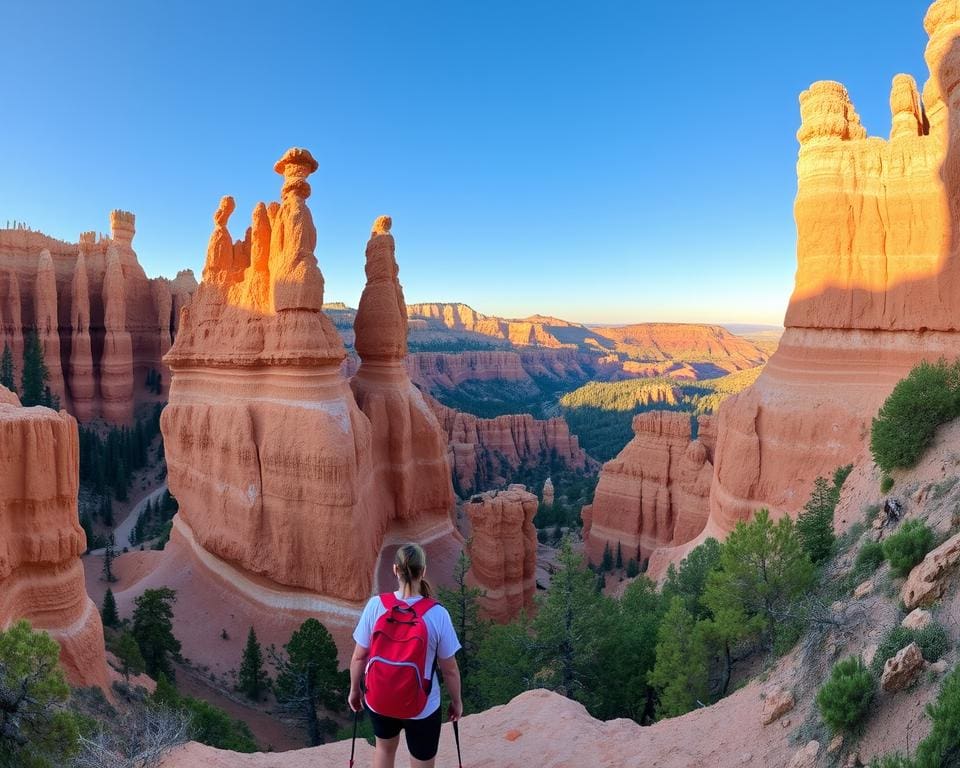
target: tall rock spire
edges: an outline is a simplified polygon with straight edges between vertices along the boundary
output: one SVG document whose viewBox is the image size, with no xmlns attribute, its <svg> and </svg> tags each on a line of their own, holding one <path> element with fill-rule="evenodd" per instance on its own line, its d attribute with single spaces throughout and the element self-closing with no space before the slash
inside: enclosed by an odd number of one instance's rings
<svg viewBox="0 0 960 768">
<path fill-rule="evenodd" d="M 61 359 L 56 279 L 53 261 L 49 250 L 44 249 L 40 254 L 34 293 L 35 323 L 36 330 L 43 352 L 43 357 L 49 376 L 48 385 L 52 393 L 57 396 L 62 406 L 66 407 L 67 403 Z"/>
<path fill-rule="evenodd" d="M 104 326 L 104 345 L 100 363 L 101 377 L 101 388 L 104 418 L 114 423 L 125 424 L 131 422 L 133 417 L 133 355 L 131 334 L 126 330 L 126 308 L 124 278 L 119 254 L 112 243 L 107 249 L 106 266 L 103 288 Z"/>
<path fill-rule="evenodd" d="M 395 242 L 391 231 L 391 217 L 381 216 L 374 222 L 366 250 L 366 283 L 354 322 L 356 348 L 361 358 L 361 365 L 351 384 L 357 403 L 373 424 L 375 487 L 385 490 L 381 503 L 388 512 L 388 520 L 443 521 L 453 508 L 453 495 L 445 436 L 437 420 L 420 393 L 411 383 L 403 361 L 407 350 L 407 314 L 395 256 Z"/>
<path fill-rule="evenodd" d="M 74 415 L 82 422 L 87 422 L 97 417 L 98 413 L 96 394 L 96 384 L 91 345 L 90 328 L 90 309 L 89 282 L 84 251 L 80 250 L 76 261 L 72 283 L 71 314 L 71 348 L 69 366 L 69 386 Z"/>
</svg>

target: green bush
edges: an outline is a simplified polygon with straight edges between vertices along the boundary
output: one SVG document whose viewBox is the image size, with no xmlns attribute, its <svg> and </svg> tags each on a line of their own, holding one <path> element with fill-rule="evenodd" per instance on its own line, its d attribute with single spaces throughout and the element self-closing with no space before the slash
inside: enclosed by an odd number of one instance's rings
<svg viewBox="0 0 960 768">
<path fill-rule="evenodd" d="M 897 467 L 904 468 L 913 466 L 933 440 L 938 426 L 960 416 L 960 364 L 947 364 L 943 359 L 934 364 L 922 362 L 898 383 L 873 420 L 871 434 L 871 450 L 876 464 L 886 473 Z"/>
<path fill-rule="evenodd" d="M 914 566 L 918 564 L 933 547 L 934 539 L 933 531 L 920 520 L 911 520 L 904 523 L 899 530 L 883 543 L 883 553 L 895 574 L 899 576 L 906 576 Z"/>
<path fill-rule="evenodd" d="M 822 686 L 816 697 L 816 702 L 824 721 L 833 732 L 851 730 L 863 721 L 867 714 L 876 689 L 876 679 L 858 657 L 850 657 L 839 662 L 833 667 L 829 680 Z"/>
<path fill-rule="evenodd" d="M 881 479 L 880 486 L 880 490 L 882 494 L 887 494 L 893 487 L 895 482 L 893 478 L 889 475 L 884 475 Z"/>
<path fill-rule="evenodd" d="M 880 643 L 871 663 L 871 667 L 875 674 L 880 675 L 884 668 L 886 661 L 912 642 L 916 642 L 925 660 L 932 663 L 940 659 L 950 649 L 950 638 L 943 626 L 932 621 L 929 625 L 920 630 L 914 630 L 898 625 L 891 628 Z"/>
<path fill-rule="evenodd" d="M 932 727 L 928 736 L 918 745 L 915 761 L 916 768 L 957 768 L 960 764 L 960 667 L 956 667 L 944 680 L 937 700 L 927 706 L 927 715 L 932 719 Z"/>
<path fill-rule="evenodd" d="M 862 546 L 858 552 L 854 565 L 854 573 L 859 577 L 864 577 L 872 573 L 877 570 L 884 560 L 884 555 L 883 546 L 880 542 L 872 541 L 867 541 Z"/>
</svg>

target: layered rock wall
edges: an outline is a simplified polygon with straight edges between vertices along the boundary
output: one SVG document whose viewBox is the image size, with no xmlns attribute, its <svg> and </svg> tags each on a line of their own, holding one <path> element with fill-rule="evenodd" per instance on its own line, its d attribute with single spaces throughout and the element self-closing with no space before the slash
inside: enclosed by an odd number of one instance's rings
<svg viewBox="0 0 960 768">
<path fill-rule="evenodd" d="M 471 567 L 467 577 L 468 583 L 485 591 L 478 601 L 482 612 L 486 617 L 501 623 L 509 622 L 523 610 L 531 610 L 534 606 L 537 541 L 533 520 L 538 508 L 538 497 L 521 485 L 511 485 L 505 490 L 488 492 L 474 497 L 463 507 L 471 522 L 472 536 L 470 546 Z"/>
<path fill-rule="evenodd" d="M 71 682 L 77 685 L 96 685 L 108 688 L 103 633 L 99 613 L 85 592 L 84 573 L 80 558 L 86 547 L 85 536 L 79 525 L 77 507 L 79 454 L 77 424 L 73 416 L 41 407 L 22 408 L 16 396 L 0 386 L 0 630 L 20 619 L 27 619 L 34 627 L 48 631 L 61 645 L 61 659 Z"/>
<path fill-rule="evenodd" d="M 618 456 L 603 465 L 592 505 L 583 509 L 585 542 L 588 556 L 592 562 L 599 563 L 607 546 L 615 553 L 620 546 L 624 560 L 633 559 L 641 562 L 659 547 L 683 544 L 699 535 L 706 524 L 711 481 L 713 475 L 711 417 L 702 415 L 697 421 L 703 439 L 693 439 L 691 417 L 687 413 L 652 411 L 635 416 L 633 422 L 634 437 Z"/>
<path fill-rule="evenodd" d="M 364 360 L 351 386 L 340 369 L 346 352 L 333 324 L 323 311 L 323 279 L 315 256 L 316 232 L 307 200 L 311 191 L 307 178 L 318 166 L 307 150 L 290 149 L 274 167 L 284 178 L 280 203 L 257 204 L 244 240 L 233 241 L 228 229 L 234 201 L 224 197 L 215 215 L 202 282 L 191 304 L 181 311 L 179 331 L 165 360 L 172 372 L 170 399 L 161 419 L 171 490 L 180 502 L 174 549 L 190 548 L 209 574 L 236 573 L 228 580 L 243 597 L 270 610 L 309 604 L 340 626 L 354 622 L 362 603 L 375 589 L 386 588 L 391 548 L 412 538 L 426 544 L 433 574 L 442 576 L 444 559 L 434 556 L 440 549 L 454 560 L 462 544 L 451 521 L 453 500 L 442 431 L 404 372 L 405 318 L 388 219 L 377 220 L 367 251 L 367 285 L 357 318 L 357 348 Z"/>
<path fill-rule="evenodd" d="M 442 430 L 447 435 L 449 460 L 459 495 L 465 497 L 481 488 L 488 488 L 506 482 L 510 470 L 556 460 L 573 470 L 589 470 L 597 465 L 580 446 L 577 436 L 570 433 L 569 428 L 562 418 L 536 420 L 529 414 L 514 414 L 485 419 L 449 408 L 428 397 L 427 401 L 438 419 Z"/>
<path fill-rule="evenodd" d="M 122 211 L 111 212 L 111 235 L 82 232 L 78 243 L 67 243 L 24 228 L 0 229 L 0 347 L 6 343 L 13 353 L 16 384 L 21 378 L 24 331 L 36 327 L 43 348 L 52 392 L 60 397 L 61 405 L 85 422 L 102 415 L 109 420 L 124 423 L 131 421 L 135 403 L 152 398 L 144 383 L 150 369 L 162 370 L 164 324 L 167 337 L 176 331 L 176 318 L 166 319 L 155 288 L 162 279 L 149 280 L 138 263 L 132 244 L 135 232 L 134 214 Z M 114 272 L 112 293 L 123 292 L 122 303 L 111 311 L 122 316 L 123 332 L 129 335 L 129 351 L 125 339 L 106 329 L 105 282 L 110 248 L 120 268 Z M 173 310 L 185 307 L 197 284 L 188 270 L 177 277 Z M 102 387 L 103 372 L 106 368 L 109 405 L 104 412 Z"/>
</svg>

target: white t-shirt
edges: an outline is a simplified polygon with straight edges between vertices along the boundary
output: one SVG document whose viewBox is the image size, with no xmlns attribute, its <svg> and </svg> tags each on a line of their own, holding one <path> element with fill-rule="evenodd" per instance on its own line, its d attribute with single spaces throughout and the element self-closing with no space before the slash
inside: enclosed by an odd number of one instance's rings
<svg viewBox="0 0 960 768">
<path fill-rule="evenodd" d="M 423 619 L 428 629 L 428 644 L 426 660 L 426 678 L 430 679 L 433 673 L 434 661 L 439 652 L 439 660 L 446 660 L 453 656 L 461 647 L 448 612 L 442 605 L 437 604 L 425 613 Z M 373 631 L 376 621 L 387 611 L 378 595 L 370 599 L 364 609 L 353 635 L 354 640 L 362 647 L 369 648 L 371 644 Z M 422 719 L 432 714 L 440 705 L 440 684 L 433 684 L 431 688 L 425 708 L 414 719 Z M 419 595 L 402 599 L 400 592 L 394 592 L 396 597 L 411 605 L 422 599 Z"/>
</svg>

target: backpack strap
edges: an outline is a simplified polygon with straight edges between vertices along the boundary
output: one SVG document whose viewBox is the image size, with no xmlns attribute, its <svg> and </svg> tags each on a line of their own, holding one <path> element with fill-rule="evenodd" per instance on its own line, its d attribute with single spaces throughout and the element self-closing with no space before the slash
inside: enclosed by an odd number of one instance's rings
<svg viewBox="0 0 960 768">
<path fill-rule="evenodd" d="M 394 608 L 404 605 L 391 591 L 387 593 L 383 593 L 379 596 L 382 604 L 388 612 Z"/>
</svg>

